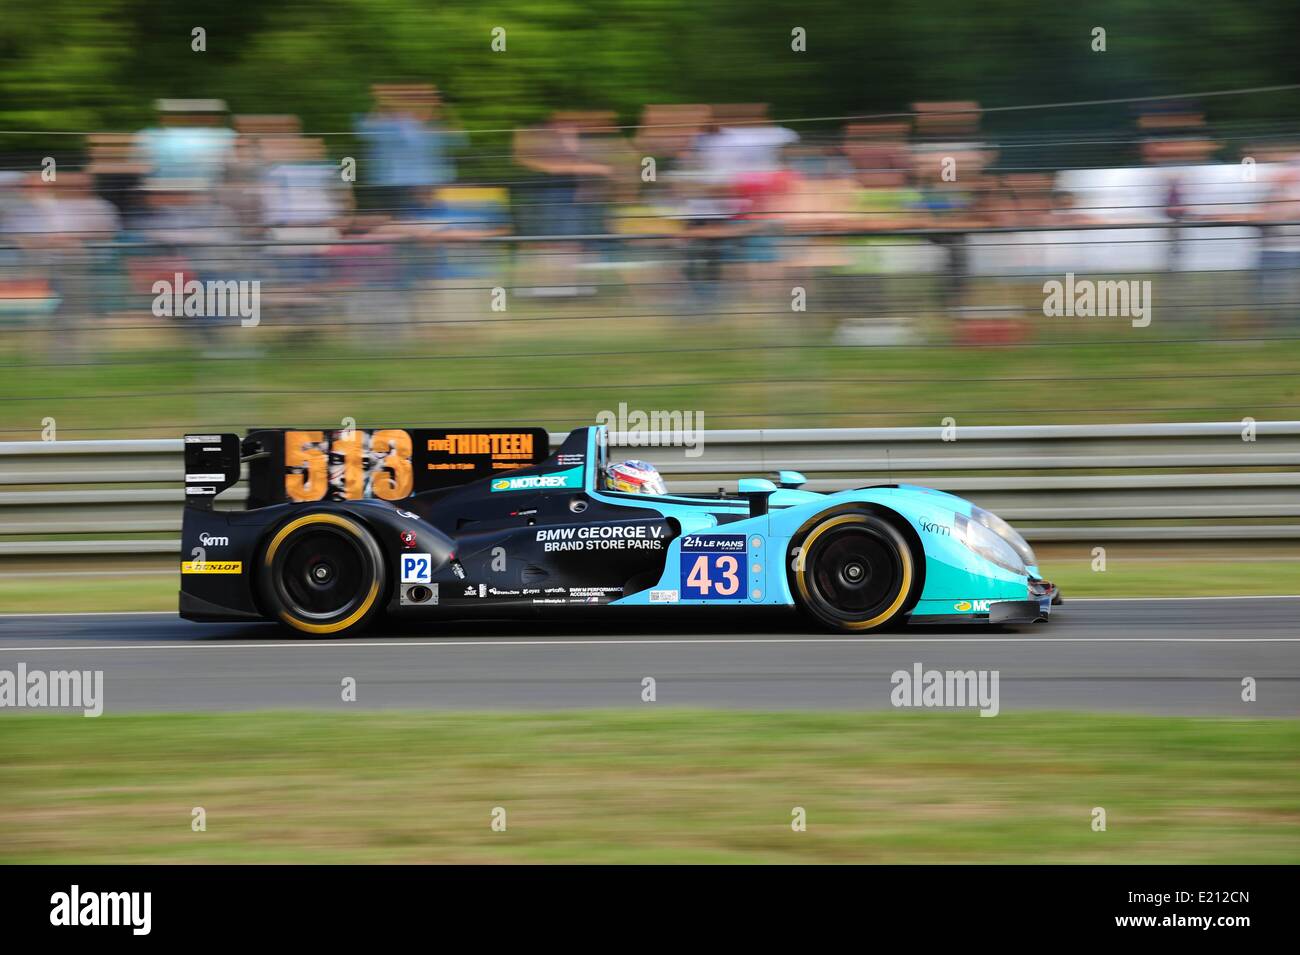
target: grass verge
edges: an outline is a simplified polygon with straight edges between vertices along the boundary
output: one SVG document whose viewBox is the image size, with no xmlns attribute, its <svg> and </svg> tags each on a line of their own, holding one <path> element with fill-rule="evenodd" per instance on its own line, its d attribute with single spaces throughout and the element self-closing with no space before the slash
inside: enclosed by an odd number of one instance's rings
<svg viewBox="0 0 1300 955">
<path fill-rule="evenodd" d="M 399 713 L 64 717 L 5 717 L 0 726 L 0 861 L 83 863 L 196 862 L 867 862 L 1297 863 L 1300 851 L 1300 721 L 1013 713 L 985 720 L 972 713 L 749 713 L 646 708 L 642 711 L 527 715 Z M 807 832 L 791 831 L 794 806 L 807 810 Z M 506 809 L 506 832 L 489 828 L 494 806 Z M 206 832 L 191 831 L 192 808 L 206 810 Z M 1107 810 L 1106 832 L 1092 830 L 1094 807 Z"/>
</svg>

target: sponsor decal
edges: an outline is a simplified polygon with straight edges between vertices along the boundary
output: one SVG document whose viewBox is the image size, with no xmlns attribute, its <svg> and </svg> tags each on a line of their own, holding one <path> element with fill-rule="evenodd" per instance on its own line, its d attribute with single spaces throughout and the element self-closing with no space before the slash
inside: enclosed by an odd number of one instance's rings
<svg viewBox="0 0 1300 955">
<path fill-rule="evenodd" d="M 199 540 L 200 544 L 206 547 L 211 546 L 229 546 L 229 540 L 228 536 L 212 535 L 205 532 L 200 534 Z"/>
<path fill-rule="evenodd" d="M 932 533 L 938 536 L 951 536 L 951 527 L 933 522 L 924 521 L 920 523 L 922 531 Z"/>
<path fill-rule="evenodd" d="M 622 586 L 595 586 L 593 587 L 579 587 L 569 588 L 569 597 L 584 598 L 599 597 L 613 595 L 620 595 L 624 592 Z"/>
<path fill-rule="evenodd" d="M 479 588 L 473 585 L 471 585 L 466 587 L 462 597 L 479 597 Z"/>
<path fill-rule="evenodd" d="M 419 519 L 418 515 L 408 510 L 397 508 L 396 513 L 400 516 L 412 520 L 417 520 Z"/>
<path fill-rule="evenodd" d="M 185 443 L 218 443 L 222 440 L 220 435 L 188 435 L 184 439 Z M 206 450 L 221 450 L 218 448 L 214 449 L 203 449 Z"/>
<path fill-rule="evenodd" d="M 417 545 L 416 535 L 413 531 L 401 531 L 400 537 L 403 547 L 409 549 L 413 548 Z"/>
<path fill-rule="evenodd" d="M 457 578 L 462 580 L 466 578 L 466 573 L 463 567 L 459 561 L 453 558 L 451 561 L 451 566 L 454 574 Z"/>
<path fill-rule="evenodd" d="M 653 589 L 649 592 L 649 603 L 677 603 L 679 600 L 679 591 L 662 589 L 657 590 Z"/>
<path fill-rule="evenodd" d="M 741 600 L 747 597 L 746 579 L 747 543 L 746 535 L 713 535 L 707 536 L 689 535 L 683 538 L 680 565 L 680 591 L 684 598 L 703 600 Z"/>
<path fill-rule="evenodd" d="M 977 600 L 956 602 L 954 609 L 960 612 L 988 612 L 992 601 L 988 599 L 981 599 Z"/>
<path fill-rule="evenodd" d="M 582 469 L 574 468 L 569 470 L 544 474 L 499 478 L 491 481 L 490 488 L 492 492 L 527 490 L 542 490 L 572 488 L 580 488 L 582 484 Z"/>
<path fill-rule="evenodd" d="M 708 536 L 688 535 L 682 539 L 682 552 L 746 552 L 746 540 L 745 535 L 712 535 Z"/>
<path fill-rule="evenodd" d="M 242 574 L 242 562 L 238 561 L 186 561 L 181 564 L 182 574 Z"/>
<path fill-rule="evenodd" d="M 556 463 L 560 466 L 571 466 L 582 465 L 585 460 L 585 452 L 578 452 L 576 453 L 560 453 L 555 456 Z"/>
<path fill-rule="evenodd" d="M 487 589 L 487 593 L 493 596 L 521 596 L 521 591 L 517 589 L 503 589 L 492 587 Z"/>
<path fill-rule="evenodd" d="M 432 439 L 427 442 L 427 450 L 457 457 L 474 455 L 492 457 L 494 466 L 519 466 L 519 462 L 532 462 L 535 449 L 534 435 L 530 432 L 495 432 L 491 433 L 471 433 L 449 434 L 440 439 Z"/>
<path fill-rule="evenodd" d="M 218 473 L 187 473 L 185 476 L 185 483 L 206 482 L 220 482 L 225 480 L 225 475 Z"/>
<path fill-rule="evenodd" d="M 543 552 L 590 550 L 614 550 L 637 549 L 662 550 L 667 536 L 666 528 L 662 525 L 614 525 L 610 524 L 540 529 L 536 532 L 535 541 L 543 544 Z"/>
<path fill-rule="evenodd" d="M 215 486 L 187 486 L 184 492 L 188 495 L 214 495 L 218 492 Z"/>
<path fill-rule="evenodd" d="M 400 429 L 368 430 L 351 429 L 331 431 L 285 431 L 283 436 L 284 448 L 284 499 L 296 502 L 377 498 L 394 501 L 409 497 L 415 487 L 411 460 L 413 440 L 409 432 Z"/>
<path fill-rule="evenodd" d="M 400 560 L 401 584 L 427 584 L 431 582 L 432 572 L 432 562 L 431 555 L 426 553 L 410 553 L 401 555 Z"/>
</svg>

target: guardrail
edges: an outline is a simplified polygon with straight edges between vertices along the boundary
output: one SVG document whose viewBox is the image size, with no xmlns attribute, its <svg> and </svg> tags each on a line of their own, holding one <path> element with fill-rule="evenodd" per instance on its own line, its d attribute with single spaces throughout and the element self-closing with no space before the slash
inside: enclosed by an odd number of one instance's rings
<svg viewBox="0 0 1300 955">
<path fill-rule="evenodd" d="M 674 490 L 701 491 L 733 486 L 736 476 L 770 474 L 780 468 L 800 469 L 809 479 L 809 490 L 834 490 L 874 483 L 918 483 L 957 493 L 995 511 L 1036 541 L 1183 541 L 1225 539 L 1300 539 L 1300 421 L 1261 421 L 1254 425 L 1253 440 L 1243 439 L 1243 422 L 930 428 L 724 430 L 704 432 L 698 448 L 634 444 L 646 435 L 610 435 L 628 456 L 653 459 Z M 178 554 L 183 497 L 180 439 L 0 443 L 0 558 Z M 246 492 L 241 483 L 221 497 L 225 507 L 241 506 Z"/>
</svg>

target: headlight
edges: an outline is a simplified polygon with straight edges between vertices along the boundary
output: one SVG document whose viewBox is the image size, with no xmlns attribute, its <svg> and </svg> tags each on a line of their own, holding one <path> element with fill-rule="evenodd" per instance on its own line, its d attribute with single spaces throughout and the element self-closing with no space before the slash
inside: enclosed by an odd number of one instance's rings
<svg viewBox="0 0 1300 955">
<path fill-rule="evenodd" d="M 983 524 L 959 514 L 954 516 L 954 527 L 958 538 L 972 551 L 987 560 L 1013 573 L 1022 575 L 1026 574 L 1026 567 L 1020 556 L 1012 546 L 995 532 Z"/>
<path fill-rule="evenodd" d="M 991 530 L 1013 548 L 1026 566 L 1037 566 L 1036 557 L 1031 547 L 1023 537 L 1003 519 L 993 513 L 978 507 L 972 507 L 972 517 L 981 524 Z"/>
</svg>

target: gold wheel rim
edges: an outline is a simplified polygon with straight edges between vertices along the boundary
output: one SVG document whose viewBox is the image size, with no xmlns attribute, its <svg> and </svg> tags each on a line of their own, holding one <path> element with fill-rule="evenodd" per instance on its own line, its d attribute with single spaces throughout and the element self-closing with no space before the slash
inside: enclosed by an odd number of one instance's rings
<svg viewBox="0 0 1300 955">
<path fill-rule="evenodd" d="M 910 548 L 904 545 L 898 549 L 902 566 L 902 581 L 897 597 L 885 611 L 865 621 L 837 621 L 837 624 L 851 630 L 865 630 L 877 626 L 893 617 L 906 599 L 911 587 L 913 572 Z M 805 602 L 811 602 L 810 591 L 806 577 L 806 556 L 814 542 L 832 528 L 846 524 L 866 524 L 867 520 L 863 515 L 850 514 L 833 518 L 819 525 L 808 538 L 802 542 L 795 567 L 796 585 Z"/>
<path fill-rule="evenodd" d="M 357 609 L 343 620 L 325 624 L 314 624 L 298 619 L 286 611 L 281 611 L 279 616 L 282 621 L 300 631 L 317 635 L 335 633 L 347 628 L 363 617 L 370 610 L 378 595 L 379 587 L 377 581 L 372 581 L 369 592 Z M 295 519 L 280 529 L 269 545 L 264 558 L 264 566 L 270 570 L 275 555 L 285 538 L 296 529 L 315 524 L 328 524 L 340 527 L 356 538 L 362 539 L 361 533 L 353 522 L 334 514 L 312 514 Z"/>
</svg>

